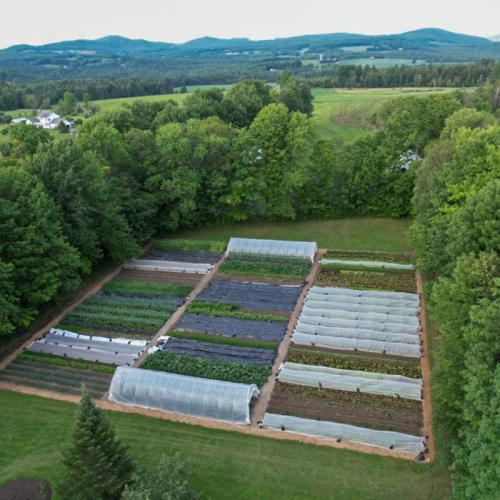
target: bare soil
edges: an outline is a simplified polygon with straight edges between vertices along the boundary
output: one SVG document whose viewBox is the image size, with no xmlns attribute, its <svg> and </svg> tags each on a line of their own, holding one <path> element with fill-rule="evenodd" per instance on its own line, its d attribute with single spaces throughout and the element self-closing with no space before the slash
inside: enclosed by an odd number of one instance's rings
<svg viewBox="0 0 500 500">
<path fill-rule="evenodd" d="M 326 389 L 319 389 L 288 384 L 277 383 L 274 390 L 268 412 L 286 415 L 292 415 L 304 418 L 332 421 L 381 430 L 386 430 L 421 435 L 422 431 L 422 405 L 418 401 L 398 399 L 384 396 Z"/>
<path fill-rule="evenodd" d="M 117 275 L 115 279 L 145 281 L 157 283 L 172 283 L 186 285 L 196 286 L 204 275 L 202 275 L 187 273 L 162 272 L 154 271 L 123 270 L 120 274 Z"/>
<path fill-rule="evenodd" d="M 52 497 L 52 491 L 50 483 L 44 479 L 34 478 L 23 478 L 12 481 L 0 488 L 0 500 L 50 500 Z"/>
</svg>

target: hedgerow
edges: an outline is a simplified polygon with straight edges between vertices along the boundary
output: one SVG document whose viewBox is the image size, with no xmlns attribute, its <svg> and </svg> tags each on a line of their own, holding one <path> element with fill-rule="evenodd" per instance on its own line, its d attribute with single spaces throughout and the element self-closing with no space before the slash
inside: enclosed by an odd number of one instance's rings
<svg viewBox="0 0 500 500">
<path fill-rule="evenodd" d="M 165 352 L 155 352 L 146 358 L 142 368 L 204 378 L 250 384 L 254 384 L 261 386 L 265 384 L 271 372 L 269 368 L 260 366 L 243 364 L 231 363 L 220 360 L 209 360 L 186 356 Z"/>
</svg>

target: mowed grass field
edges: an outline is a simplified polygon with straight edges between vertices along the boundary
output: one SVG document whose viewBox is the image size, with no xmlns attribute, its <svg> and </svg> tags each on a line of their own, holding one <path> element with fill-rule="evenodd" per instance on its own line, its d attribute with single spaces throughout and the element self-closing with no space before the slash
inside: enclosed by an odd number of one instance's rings
<svg viewBox="0 0 500 500">
<path fill-rule="evenodd" d="M 396 89 L 313 89 L 314 101 L 314 117 L 316 121 L 316 128 L 318 133 L 322 138 L 332 140 L 339 143 L 355 140 L 373 129 L 368 118 L 385 102 L 393 98 L 403 96 L 424 96 L 433 93 L 451 92 L 453 89 L 420 88 L 416 89 L 408 88 L 398 88 Z"/>
<path fill-rule="evenodd" d="M 176 423 L 138 415 L 108 412 L 109 417 L 119 436 L 128 446 L 135 463 L 145 467 L 157 461 L 161 453 L 179 452 L 188 463 L 194 485 L 203 492 L 205 498 L 220 499 L 371 499 L 442 499 L 448 497 L 448 486 L 445 470 L 440 463 L 425 464 L 293 442 L 288 442 Z M 71 436 L 76 408 L 74 404 L 4 391 L 0 391 L 0 485 L 16 478 L 32 476 L 45 478 L 55 484 L 61 475 L 60 454 Z M 60 498 L 56 489 L 55 498 Z"/>
<path fill-rule="evenodd" d="M 299 221 L 246 223 L 184 231 L 168 236 L 174 238 L 214 240 L 228 240 L 231 236 L 240 237 L 310 241 L 316 241 L 320 248 L 332 248 L 342 250 L 352 250 L 398 252 L 407 252 L 411 250 L 408 240 L 409 219 L 395 219 L 368 217 L 355 217 L 351 218 Z"/>
</svg>

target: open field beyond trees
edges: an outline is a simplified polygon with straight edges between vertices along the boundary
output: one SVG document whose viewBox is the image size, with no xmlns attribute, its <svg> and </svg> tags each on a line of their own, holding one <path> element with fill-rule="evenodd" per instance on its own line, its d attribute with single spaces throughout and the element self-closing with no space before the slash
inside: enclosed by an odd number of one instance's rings
<svg viewBox="0 0 500 500">
<path fill-rule="evenodd" d="M 309 241 L 317 241 L 319 248 L 333 248 L 341 250 L 359 250 L 395 252 L 409 252 L 410 248 L 407 235 L 410 220 L 367 217 L 350 218 L 304 221 L 282 222 L 265 222 L 238 224 L 186 231 L 176 234 L 175 237 L 190 239 L 227 240 L 232 236 L 239 237 Z"/>
</svg>

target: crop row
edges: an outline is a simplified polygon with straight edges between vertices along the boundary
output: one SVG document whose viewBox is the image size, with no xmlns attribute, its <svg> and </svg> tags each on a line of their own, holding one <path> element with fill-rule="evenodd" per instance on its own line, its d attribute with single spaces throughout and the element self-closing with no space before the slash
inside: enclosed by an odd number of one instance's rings
<svg viewBox="0 0 500 500">
<path fill-rule="evenodd" d="M 337 353 L 326 351 L 307 349 L 301 349 L 293 346 L 288 352 L 287 361 L 304 364 L 321 366 L 344 369 L 365 371 L 382 373 L 400 375 L 413 378 L 421 378 L 421 372 L 420 365 L 418 360 L 397 359 L 379 356 L 366 356 L 359 354 L 349 354 Z"/>
<path fill-rule="evenodd" d="M 124 334 L 128 334 L 132 336 L 143 335 L 152 336 L 160 327 L 134 326 L 128 326 L 112 323 L 109 321 L 105 321 L 101 322 L 97 321 L 65 317 L 59 326 L 60 328 L 76 332 L 89 334 L 90 333 L 94 334 L 107 332 Z"/>
<path fill-rule="evenodd" d="M 112 325 L 122 326 L 130 328 L 139 327 L 137 328 L 148 327 L 156 327 L 160 328 L 166 322 L 162 319 L 150 318 L 145 318 L 129 316 L 124 317 L 105 313 L 90 313 L 88 312 L 75 310 L 65 317 L 65 321 L 80 320 L 89 320 L 104 324 L 108 323 Z"/>
<path fill-rule="evenodd" d="M 394 273 L 367 271 L 353 271 L 337 269 L 325 268 L 325 266 L 321 266 L 321 270 L 316 277 L 316 283 L 321 285 L 347 288 L 364 289 L 385 290 L 416 293 L 416 283 L 414 273 Z"/>
<path fill-rule="evenodd" d="M 221 273 L 231 275 L 250 275 L 281 279 L 285 280 L 290 279 L 303 279 L 309 274 L 311 267 L 311 263 L 294 257 L 270 257 L 259 255 L 250 255 L 232 254 L 227 257 L 220 269 Z"/>
<path fill-rule="evenodd" d="M 161 283 L 137 280 L 115 279 L 105 285 L 103 289 L 105 293 L 110 293 L 126 295 L 138 295 L 159 297 L 164 296 L 170 296 L 185 297 L 191 292 L 193 287 L 186 285 L 171 283 Z"/>
<path fill-rule="evenodd" d="M 324 256 L 325 258 L 330 259 L 362 260 L 403 263 L 410 263 L 412 260 L 411 254 L 407 253 L 374 252 L 364 251 L 350 251 L 329 249 Z"/>
<path fill-rule="evenodd" d="M 216 253 L 220 253 L 224 251 L 226 247 L 226 242 L 222 241 L 204 240 L 192 240 L 175 239 L 171 240 L 162 240 L 155 243 L 154 249 L 171 250 L 201 251 L 206 251 Z"/>
<path fill-rule="evenodd" d="M 143 298 L 131 298 L 118 295 L 98 294 L 87 298 L 84 303 L 86 304 L 99 305 L 106 305 L 110 307 L 134 309 L 147 309 L 160 311 L 179 306 L 183 301 L 177 297 L 162 297 L 161 299 Z"/>
<path fill-rule="evenodd" d="M 0 380 L 45 390 L 52 390 L 58 392 L 72 394 L 80 394 L 82 382 L 86 387 L 94 397 L 99 397 L 107 390 L 112 374 L 97 373 L 91 370 L 83 370 L 60 366 L 48 366 L 43 363 L 28 361 L 17 359 L 0 372 Z"/>
<path fill-rule="evenodd" d="M 354 271 L 363 272 L 361 271 L 370 272 L 379 272 L 391 274 L 409 274 L 414 276 L 414 271 L 410 269 L 387 268 L 382 266 L 378 267 L 374 267 L 359 265 L 345 263 L 337 263 L 333 264 L 321 264 L 321 270 L 326 272 L 336 270 Z"/>
<path fill-rule="evenodd" d="M 274 350 L 276 349 L 276 343 L 268 342 L 252 339 L 246 339 L 234 337 L 223 337 L 202 333 L 186 331 L 175 330 L 168 333 L 169 335 L 175 337 L 189 340 L 193 340 L 221 344 L 237 346 L 241 347 L 262 348 Z"/>
<path fill-rule="evenodd" d="M 48 354 L 33 353 L 29 352 L 24 352 L 18 356 L 18 360 L 28 361 L 46 364 L 53 366 L 69 367 L 84 370 L 89 370 L 98 373 L 114 373 L 115 367 L 110 365 L 96 362 L 92 362 L 70 359 L 65 357 L 61 357 Z"/>
<path fill-rule="evenodd" d="M 273 321 L 288 322 L 288 317 L 267 313 L 256 313 L 243 311 L 239 311 L 239 305 L 207 301 L 195 301 L 187 306 L 187 312 L 195 314 L 203 314 L 214 317 L 228 317 L 238 319 L 266 321 Z"/>
<path fill-rule="evenodd" d="M 265 384 L 272 371 L 267 367 L 245 364 L 232 363 L 219 360 L 215 360 L 201 359 L 193 357 L 164 352 L 155 352 L 146 358 L 142 368 L 204 378 L 242 383 L 251 384 L 255 384 L 261 386 Z"/>
<path fill-rule="evenodd" d="M 176 308 L 171 306 L 162 310 L 149 310 L 121 308 L 109 306 L 106 304 L 100 304 L 96 305 L 83 303 L 75 310 L 79 313 L 84 313 L 97 315 L 104 314 L 113 317 L 124 317 L 156 319 L 161 319 L 165 320 Z"/>
</svg>

